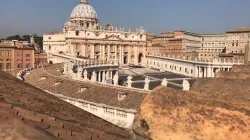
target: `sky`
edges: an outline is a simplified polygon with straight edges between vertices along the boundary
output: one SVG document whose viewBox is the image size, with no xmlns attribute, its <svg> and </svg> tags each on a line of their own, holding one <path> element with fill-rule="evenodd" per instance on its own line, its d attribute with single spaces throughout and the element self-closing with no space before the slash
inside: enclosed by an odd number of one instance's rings
<svg viewBox="0 0 250 140">
<path fill-rule="evenodd" d="M 250 0 L 89 0 L 89 4 L 94 8 L 97 13 L 99 21 L 102 25 L 107 24 L 117 25 L 126 29 L 130 28 L 134 30 L 141 27 L 145 28 L 147 32 L 151 32 L 160 35 L 160 33 L 168 31 L 183 30 L 198 33 L 223 33 L 230 30 L 242 27 L 250 27 Z M 6 37 L 11 35 L 20 34 L 28 34 L 35 33 L 39 35 L 53 31 L 62 31 L 63 26 L 69 17 L 74 7 L 80 3 L 80 0 L 1 0 L 0 9 L 0 38 Z"/>
</svg>

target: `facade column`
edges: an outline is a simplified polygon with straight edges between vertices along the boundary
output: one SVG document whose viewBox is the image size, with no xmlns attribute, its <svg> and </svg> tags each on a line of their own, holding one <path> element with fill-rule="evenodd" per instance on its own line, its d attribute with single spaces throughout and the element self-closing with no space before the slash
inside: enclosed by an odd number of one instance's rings
<svg viewBox="0 0 250 140">
<path fill-rule="evenodd" d="M 138 47 L 136 46 L 134 46 L 134 64 L 137 65 L 138 63 L 138 58 L 139 56 L 138 51 Z"/>
<path fill-rule="evenodd" d="M 121 60 L 122 64 L 121 62 L 122 66 L 124 63 L 124 46 L 122 46 L 121 55 Z"/>
<path fill-rule="evenodd" d="M 112 45 L 107 45 L 108 49 L 108 56 L 107 60 L 110 61 L 110 46 Z"/>
<path fill-rule="evenodd" d="M 103 56 L 102 57 L 103 61 L 105 61 L 106 52 L 105 51 L 105 46 L 106 45 L 102 44 L 102 52 Z"/>
<path fill-rule="evenodd" d="M 100 52 L 99 50 L 99 60 L 103 59 L 102 58 L 102 54 L 103 56 L 102 51 L 103 53 L 102 49 L 102 45 L 100 43 L 99 46 L 100 44 L 99 48 Z"/>
<path fill-rule="evenodd" d="M 86 44 L 81 44 L 81 52 L 82 56 L 86 56 Z"/>
<path fill-rule="evenodd" d="M 143 48 L 143 60 L 142 65 L 146 65 L 146 46 L 142 46 Z M 165 56 L 165 51 L 164 54 Z"/>
<path fill-rule="evenodd" d="M 120 45 L 119 48 L 119 62 L 121 66 L 122 64 L 122 45 Z"/>
<path fill-rule="evenodd" d="M 93 58 L 94 60 L 95 56 L 95 45 L 93 44 L 91 44 L 91 56 L 90 54 L 91 58 Z"/>
<path fill-rule="evenodd" d="M 117 61 L 117 45 L 115 45 L 115 61 Z"/>
<path fill-rule="evenodd" d="M 128 64 L 132 63 L 131 62 L 131 46 L 128 46 Z"/>
</svg>

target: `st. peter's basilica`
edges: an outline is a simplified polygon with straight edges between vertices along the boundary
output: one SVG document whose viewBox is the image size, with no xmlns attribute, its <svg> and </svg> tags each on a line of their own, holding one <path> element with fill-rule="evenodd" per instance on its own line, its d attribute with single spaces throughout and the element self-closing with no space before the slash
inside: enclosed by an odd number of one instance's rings
<svg viewBox="0 0 250 140">
<path fill-rule="evenodd" d="M 81 0 L 80 4 L 76 6 L 73 10 L 69 19 L 65 24 L 62 32 L 53 32 L 43 35 L 43 44 L 45 52 L 48 54 L 48 59 L 53 63 L 58 63 L 58 56 L 56 59 L 53 54 L 62 54 L 66 56 L 74 57 L 87 58 L 103 61 L 117 61 L 121 65 L 145 65 L 146 43 L 146 31 L 142 27 L 133 32 L 129 28 L 126 32 L 123 28 L 115 27 L 109 24 L 102 26 L 99 23 L 96 11 L 94 9 L 91 5 L 88 4 L 88 0 Z"/>
</svg>

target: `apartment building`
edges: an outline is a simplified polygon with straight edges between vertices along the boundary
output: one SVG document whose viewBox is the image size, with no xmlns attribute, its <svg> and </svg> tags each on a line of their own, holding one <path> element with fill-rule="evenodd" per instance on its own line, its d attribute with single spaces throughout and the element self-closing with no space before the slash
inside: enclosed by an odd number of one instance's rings
<svg viewBox="0 0 250 140">
<path fill-rule="evenodd" d="M 8 73 L 13 75 L 14 73 L 14 51 L 15 47 L 13 46 L 11 45 L 13 44 L 0 43 L 0 71 L 6 71 Z"/>
</svg>

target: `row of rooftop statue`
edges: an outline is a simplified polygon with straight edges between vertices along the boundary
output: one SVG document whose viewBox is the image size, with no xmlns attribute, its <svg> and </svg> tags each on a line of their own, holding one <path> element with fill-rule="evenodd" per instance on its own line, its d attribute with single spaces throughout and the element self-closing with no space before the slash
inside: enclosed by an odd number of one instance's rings
<svg viewBox="0 0 250 140">
<path fill-rule="evenodd" d="M 73 73 L 74 69 L 72 64 L 70 67 L 68 63 L 65 63 L 64 66 L 64 74 L 71 77 L 76 79 L 85 81 L 93 83 L 96 83 L 111 84 L 115 86 L 119 86 L 119 77 L 118 70 L 114 71 L 109 71 L 110 70 L 100 72 L 92 71 L 92 70 L 88 72 L 88 70 L 87 69 L 83 69 L 83 67 L 80 67 L 76 68 L 75 73 Z M 170 82 L 169 83 L 165 77 L 162 81 L 161 85 L 163 86 L 167 86 L 168 84 L 172 84 L 172 85 L 182 89 L 185 90 L 189 90 L 190 86 L 189 82 L 187 80 L 183 80 L 183 82 L 182 84 L 178 84 Z M 144 82 L 144 90 L 146 91 L 150 90 L 150 83 L 152 82 L 150 78 L 150 77 L 146 76 Z M 129 75 L 127 78 L 127 80 L 125 86 L 128 88 L 134 88 L 132 87 L 133 81 L 133 76 Z M 75 63 L 70 63 L 73 64 Z M 111 72 L 111 74 L 109 73 Z M 122 86 L 124 86 L 123 84 Z M 71 69 L 68 69 L 69 68 Z"/>
</svg>

